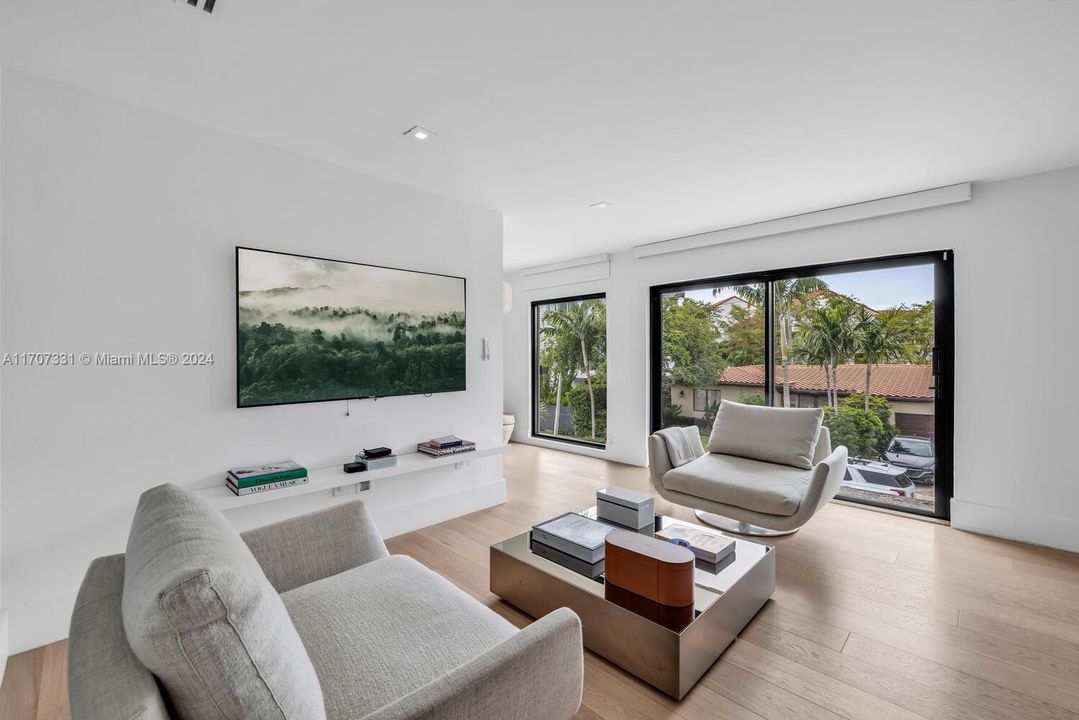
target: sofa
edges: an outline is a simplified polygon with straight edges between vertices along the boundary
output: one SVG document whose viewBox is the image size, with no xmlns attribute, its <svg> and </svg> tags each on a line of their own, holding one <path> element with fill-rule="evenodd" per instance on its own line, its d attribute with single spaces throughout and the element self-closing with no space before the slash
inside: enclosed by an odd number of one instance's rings
<svg viewBox="0 0 1079 720">
<path fill-rule="evenodd" d="M 73 720 L 192 720 L 280 718 L 290 720 L 382 720 L 416 718 L 486 718 L 565 719 L 574 716 L 581 702 L 583 671 L 581 624 L 574 612 L 560 608 L 520 630 L 446 580 L 409 557 L 389 555 L 362 501 L 355 501 L 239 534 L 215 507 L 171 484 L 145 491 L 138 504 L 125 553 L 93 560 L 83 581 L 72 617 L 69 641 L 69 695 Z"/>
<path fill-rule="evenodd" d="M 668 428 L 648 437 L 650 481 L 655 492 L 669 502 L 694 509 L 701 522 L 735 533 L 774 537 L 795 532 L 838 493 L 847 468 L 847 449 L 843 446 L 832 449 L 829 428 L 823 425 L 821 409 L 794 409 L 751 406 L 722 400 L 705 450 L 697 426 Z"/>
</svg>

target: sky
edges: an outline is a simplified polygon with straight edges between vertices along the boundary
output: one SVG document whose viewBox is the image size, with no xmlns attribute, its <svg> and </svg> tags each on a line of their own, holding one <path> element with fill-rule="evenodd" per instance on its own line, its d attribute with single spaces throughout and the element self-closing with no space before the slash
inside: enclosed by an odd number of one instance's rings
<svg viewBox="0 0 1079 720">
<path fill-rule="evenodd" d="M 934 270 L 932 265 L 915 266 L 824 275 L 820 276 L 834 291 L 854 298 L 874 309 L 879 310 L 903 304 L 925 303 L 934 297 Z M 702 301 L 709 302 L 725 297 L 729 294 L 722 291 L 715 297 L 711 290 L 695 290 L 686 293 L 687 297 Z"/>
<path fill-rule="evenodd" d="M 294 305 L 327 305 L 337 307 L 362 307 L 378 312 L 408 312 L 418 314 L 435 314 L 454 311 L 463 312 L 465 308 L 464 279 L 422 273 L 245 249 L 240 249 L 238 257 L 238 282 L 240 291 L 256 291 L 287 287 L 303 288 L 309 291 L 290 297 L 261 297 L 257 302 L 263 305 L 287 306 Z M 256 302 L 250 298 L 245 302 Z"/>
</svg>

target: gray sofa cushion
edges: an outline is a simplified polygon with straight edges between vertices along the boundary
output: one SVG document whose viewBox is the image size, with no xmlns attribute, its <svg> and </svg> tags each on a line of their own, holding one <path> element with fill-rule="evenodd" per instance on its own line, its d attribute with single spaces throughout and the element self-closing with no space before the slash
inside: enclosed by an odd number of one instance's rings
<svg viewBox="0 0 1079 720">
<path fill-rule="evenodd" d="M 722 400 L 707 446 L 710 452 L 718 453 L 805 469 L 811 469 L 824 411 L 818 408 L 797 409 L 753 406 Z"/>
<path fill-rule="evenodd" d="M 409 557 L 391 556 L 284 593 L 282 598 L 310 655 L 322 685 L 328 720 L 354 720 L 378 709 L 441 676 L 516 634 L 517 628 L 450 583 Z"/>
<path fill-rule="evenodd" d="M 162 683 L 177 716 L 184 720 L 275 718 L 291 720 L 320 720 L 326 717 L 318 678 L 284 606 L 240 536 L 217 510 L 202 500 L 169 484 L 146 491 L 140 499 L 128 539 L 122 610 L 127 639 L 138 658 Z"/>
<path fill-rule="evenodd" d="M 668 489 L 720 503 L 771 515 L 791 516 L 798 510 L 813 474 L 813 470 L 805 470 L 728 455 L 710 453 L 666 473 L 662 479 L 663 486 Z"/>
</svg>

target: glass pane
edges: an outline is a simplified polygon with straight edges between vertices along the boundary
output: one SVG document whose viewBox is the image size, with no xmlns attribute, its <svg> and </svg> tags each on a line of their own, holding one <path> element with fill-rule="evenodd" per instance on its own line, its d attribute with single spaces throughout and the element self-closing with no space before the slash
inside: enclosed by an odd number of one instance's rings
<svg viewBox="0 0 1079 720">
<path fill-rule="evenodd" d="M 764 337 L 763 283 L 741 286 L 690 286 L 663 294 L 661 298 L 662 345 L 661 394 L 663 400 L 661 427 L 696 425 L 700 430 L 703 442 L 707 442 L 719 403 L 723 399 L 760 404 L 764 402 Z"/>
<path fill-rule="evenodd" d="M 535 305 L 537 338 L 534 346 L 538 352 L 537 401 L 534 423 L 534 434 L 603 445 L 606 439 L 607 412 L 606 393 L 607 362 L 606 343 L 606 307 L 604 298 L 588 298 Z"/>
<path fill-rule="evenodd" d="M 775 405 L 786 407 L 823 407 L 833 446 L 846 445 L 851 459 L 851 472 L 840 491 L 840 497 L 889 504 L 901 509 L 933 510 L 935 473 L 935 404 L 931 363 L 934 340 L 934 267 L 926 265 L 836 273 L 773 282 L 775 309 Z"/>
</svg>

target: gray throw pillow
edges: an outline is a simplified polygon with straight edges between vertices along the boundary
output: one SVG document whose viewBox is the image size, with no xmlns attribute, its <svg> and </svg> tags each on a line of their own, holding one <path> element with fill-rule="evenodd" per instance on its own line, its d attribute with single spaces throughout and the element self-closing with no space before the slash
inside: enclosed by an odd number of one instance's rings
<svg viewBox="0 0 1079 720">
<path fill-rule="evenodd" d="M 161 485 L 144 493 L 139 502 L 127 544 L 122 610 L 123 622 L 129 643 L 138 658 L 160 680 L 178 717 L 184 720 L 271 718 L 285 720 L 326 720 L 322 692 L 315 670 L 283 603 L 240 536 L 214 506 L 172 485 Z"/>
<path fill-rule="evenodd" d="M 824 413 L 818 408 L 797 409 L 754 406 L 723 400 L 718 411 L 708 443 L 708 451 L 810 470 Z"/>
</svg>

